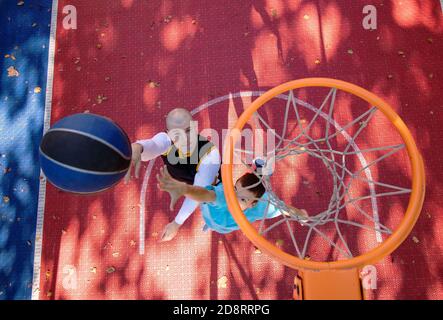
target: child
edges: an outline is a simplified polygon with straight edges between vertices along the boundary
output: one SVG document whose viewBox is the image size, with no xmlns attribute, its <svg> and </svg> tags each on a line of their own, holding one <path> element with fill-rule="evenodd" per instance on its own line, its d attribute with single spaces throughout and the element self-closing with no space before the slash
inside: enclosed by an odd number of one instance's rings
<svg viewBox="0 0 443 320">
<path fill-rule="evenodd" d="M 224 194 L 223 187 L 221 183 L 215 186 L 208 186 L 204 188 L 187 184 L 179 181 L 171 177 L 165 166 L 160 171 L 160 175 L 157 175 L 158 185 L 159 189 L 168 192 L 171 197 L 171 211 L 176 202 L 182 195 L 201 203 L 201 210 L 203 218 L 206 224 L 204 230 L 208 228 L 217 232 L 225 234 L 240 229 L 228 209 Z M 246 173 L 237 180 L 235 184 L 235 189 L 239 204 L 250 223 L 264 218 L 266 208 L 268 205 L 266 190 L 259 178 L 253 173 Z M 281 211 L 271 204 L 269 204 L 268 210 L 266 218 L 274 218 L 281 215 Z M 290 216 L 294 213 L 301 218 L 306 219 L 307 215 L 306 211 L 291 207 L 291 213 L 283 212 L 283 214 Z"/>
</svg>

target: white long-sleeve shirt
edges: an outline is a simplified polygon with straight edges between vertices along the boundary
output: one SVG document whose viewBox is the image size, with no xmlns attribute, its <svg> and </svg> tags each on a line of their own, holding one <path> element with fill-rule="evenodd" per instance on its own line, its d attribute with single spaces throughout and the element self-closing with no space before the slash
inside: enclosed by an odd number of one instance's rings
<svg viewBox="0 0 443 320">
<path fill-rule="evenodd" d="M 213 184 L 218 174 L 221 162 L 220 154 L 217 148 L 214 148 L 202 158 L 197 172 L 195 176 L 193 185 L 203 187 Z M 150 139 L 135 141 L 144 147 L 141 156 L 141 161 L 149 161 L 167 152 L 171 146 L 172 142 L 168 135 L 164 132 L 160 132 Z M 179 224 L 183 224 L 186 220 L 195 210 L 199 204 L 198 202 L 186 197 L 174 221 Z"/>
</svg>

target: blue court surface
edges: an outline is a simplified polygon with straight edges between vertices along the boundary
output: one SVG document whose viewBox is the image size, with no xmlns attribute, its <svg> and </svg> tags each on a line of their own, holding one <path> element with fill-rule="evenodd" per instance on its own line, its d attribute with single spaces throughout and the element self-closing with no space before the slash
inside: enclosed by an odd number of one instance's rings
<svg viewBox="0 0 443 320">
<path fill-rule="evenodd" d="M 48 53 L 52 0 L 22 1 L 0 0 L 0 7 L 0 141 L 0 193 L 1 197 L 0 212 L 0 299 L 30 299 L 32 293 L 33 263 L 40 170 L 38 164 L 38 148 L 41 138 L 43 126 L 47 72 Z"/>
</svg>

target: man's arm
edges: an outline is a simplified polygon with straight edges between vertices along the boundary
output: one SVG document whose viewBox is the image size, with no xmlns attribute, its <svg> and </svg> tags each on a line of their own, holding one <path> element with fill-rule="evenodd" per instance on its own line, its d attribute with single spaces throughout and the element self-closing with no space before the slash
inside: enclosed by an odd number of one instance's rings
<svg viewBox="0 0 443 320">
<path fill-rule="evenodd" d="M 150 139 L 136 141 L 136 143 L 142 146 L 141 159 L 143 161 L 148 161 L 153 159 L 157 157 L 166 152 L 172 144 L 172 143 L 168 135 L 164 132 L 160 132 Z"/>
<path fill-rule="evenodd" d="M 155 135 L 155 136 L 150 139 L 144 140 L 139 140 L 131 144 L 132 152 L 132 156 L 130 165 L 127 173 L 124 179 L 127 184 L 131 177 L 132 166 L 134 167 L 135 173 L 135 177 L 138 178 L 141 165 L 141 161 L 148 161 L 157 157 L 166 152 L 172 143 L 169 137 L 166 133 L 162 132 Z"/>
</svg>

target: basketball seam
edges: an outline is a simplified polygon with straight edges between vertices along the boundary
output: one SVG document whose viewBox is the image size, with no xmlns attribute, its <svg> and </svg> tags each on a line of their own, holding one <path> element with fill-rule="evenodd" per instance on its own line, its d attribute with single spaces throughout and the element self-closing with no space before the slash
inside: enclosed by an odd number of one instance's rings
<svg viewBox="0 0 443 320">
<path fill-rule="evenodd" d="M 48 155 L 40 148 L 40 153 L 48 159 L 48 160 L 53 162 L 59 165 L 77 172 L 92 174 L 103 175 L 109 175 L 121 173 L 122 173 L 128 170 L 126 169 L 124 169 L 119 171 L 105 172 L 93 171 L 77 168 L 60 162 L 54 159 Z"/>
<path fill-rule="evenodd" d="M 48 132 L 57 131 L 62 131 L 76 133 L 87 137 L 102 143 L 104 144 L 116 152 L 126 160 L 130 160 L 132 158 L 126 156 L 119 150 L 115 147 L 106 141 L 93 135 L 80 131 L 74 129 L 58 128 L 53 128 L 49 130 L 48 131 Z"/>
</svg>

